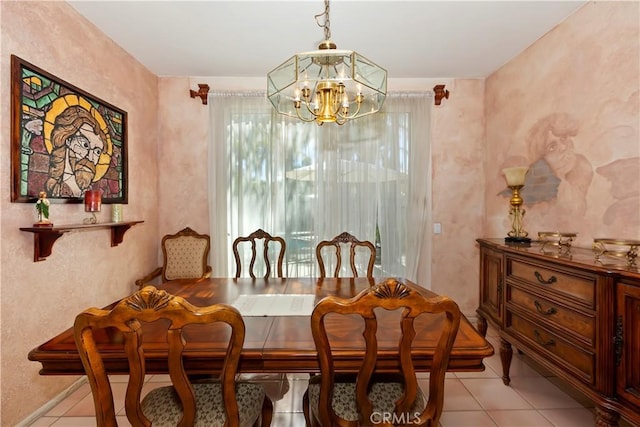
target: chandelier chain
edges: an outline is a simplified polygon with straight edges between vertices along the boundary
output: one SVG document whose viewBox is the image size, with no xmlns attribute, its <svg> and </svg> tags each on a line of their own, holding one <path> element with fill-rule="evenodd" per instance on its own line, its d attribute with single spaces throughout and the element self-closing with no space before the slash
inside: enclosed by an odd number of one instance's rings
<svg viewBox="0 0 640 427">
<path fill-rule="evenodd" d="M 330 23 L 330 19 L 329 15 L 330 11 L 329 0 L 325 0 L 325 9 L 323 13 L 315 15 L 317 25 L 324 29 L 324 36 L 325 40 L 330 40 L 331 38 Z M 323 23 L 320 23 L 319 18 L 323 16 L 325 17 Z"/>
</svg>

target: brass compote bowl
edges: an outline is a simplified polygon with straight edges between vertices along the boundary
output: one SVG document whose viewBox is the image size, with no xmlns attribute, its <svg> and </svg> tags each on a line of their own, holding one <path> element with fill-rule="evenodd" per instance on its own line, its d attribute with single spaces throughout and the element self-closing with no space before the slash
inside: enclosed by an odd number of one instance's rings
<svg viewBox="0 0 640 427">
<path fill-rule="evenodd" d="M 604 256 L 617 259 L 625 259 L 628 266 L 635 266 L 638 253 L 638 248 L 640 245 L 640 241 L 636 240 L 601 238 L 595 238 L 592 246 L 595 256 L 596 261 L 602 262 L 600 258 Z"/>
<path fill-rule="evenodd" d="M 577 233 L 570 233 L 554 231 L 547 231 L 543 232 L 538 232 L 538 236 L 539 240 L 542 244 L 540 251 L 546 253 L 555 252 L 560 255 L 566 255 L 570 253 L 573 240 L 577 235 Z"/>
</svg>

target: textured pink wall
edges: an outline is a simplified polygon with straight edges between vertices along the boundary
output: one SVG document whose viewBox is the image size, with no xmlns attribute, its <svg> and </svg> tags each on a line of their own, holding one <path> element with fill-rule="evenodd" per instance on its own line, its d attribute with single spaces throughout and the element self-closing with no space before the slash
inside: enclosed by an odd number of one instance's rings
<svg viewBox="0 0 640 427">
<path fill-rule="evenodd" d="M 523 195 L 526 212 L 524 227 L 535 238 L 540 231 L 578 232 L 577 245 L 589 247 L 594 238 L 640 239 L 640 91 L 640 65 L 639 2 L 590 2 L 516 58 L 489 77 L 486 83 L 486 136 L 487 140 L 486 187 L 487 219 L 486 236 L 503 237 L 510 228 L 507 195 L 499 195 L 507 187 L 500 170 L 508 166 L 531 165 Z"/>
<path fill-rule="evenodd" d="M 484 80 L 457 80 L 447 87 L 451 92 L 451 96 L 432 111 L 432 174 L 433 222 L 442 223 L 442 234 L 432 235 L 432 264 L 431 287 L 437 293 L 450 296 L 456 301 L 465 315 L 474 315 L 478 302 L 478 255 L 475 246 L 475 238 L 482 234 L 484 208 L 483 191 L 484 183 L 482 167 L 484 156 Z"/>
<path fill-rule="evenodd" d="M 28 352 L 42 342 L 72 325 L 75 314 L 90 306 L 102 306 L 131 292 L 134 281 L 141 272 L 156 266 L 157 260 L 157 114 L 158 106 L 156 77 L 80 16 L 66 2 L 24 2 L 2 1 L 0 5 L 1 66 L 0 145 L 1 279 L 1 391 L 2 399 L 1 426 L 14 425 L 60 392 L 78 378 L 74 377 L 44 377 L 39 375 L 40 364 L 26 360 Z M 110 247 L 110 232 L 106 229 L 65 234 L 55 243 L 51 256 L 42 262 L 33 263 L 33 235 L 18 230 L 35 222 L 33 204 L 10 203 L 10 57 L 11 53 L 128 112 L 129 203 L 123 206 L 124 219 L 145 220 L 144 224 L 134 226 L 125 234 L 123 243 L 116 247 Z M 80 205 L 51 204 L 51 220 L 56 224 L 79 223 L 85 215 Z M 110 209 L 106 206 L 98 216 L 99 221 L 110 220 Z"/>
<path fill-rule="evenodd" d="M 160 78 L 159 83 L 159 98 L 158 129 L 159 138 L 158 149 L 158 163 L 160 172 L 158 178 L 160 199 L 159 208 L 159 235 L 174 233 L 188 226 L 201 233 L 209 233 L 208 184 L 208 147 L 210 143 L 209 128 L 209 108 L 198 98 L 192 99 L 189 95 L 189 89 L 197 89 L 197 84 L 190 88 L 188 78 Z"/>
</svg>

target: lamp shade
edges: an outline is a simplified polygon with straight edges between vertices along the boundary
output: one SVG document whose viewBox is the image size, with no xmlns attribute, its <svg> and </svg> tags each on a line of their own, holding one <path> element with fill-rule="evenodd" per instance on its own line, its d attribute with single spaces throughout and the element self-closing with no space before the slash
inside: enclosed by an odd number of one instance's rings
<svg viewBox="0 0 640 427">
<path fill-rule="evenodd" d="M 528 167 L 513 167 L 509 168 L 506 168 L 502 170 L 507 182 L 507 186 L 523 186 L 525 182 L 525 177 L 529 169 Z"/>
<path fill-rule="evenodd" d="M 84 195 L 85 212 L 100 212 L 101 208 L 101 192 L 98 190 L 87 190 Z"/>
</svg>

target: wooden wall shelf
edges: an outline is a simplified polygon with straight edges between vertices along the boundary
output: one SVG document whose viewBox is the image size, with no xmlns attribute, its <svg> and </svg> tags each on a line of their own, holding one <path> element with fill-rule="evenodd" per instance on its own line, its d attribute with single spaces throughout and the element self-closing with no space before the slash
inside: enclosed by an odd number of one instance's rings
<svg viewBox="0 0 640 427">
<path fill-rule="evenodd" d="M 57 239 L 65 233 L 75 231 L 85 231 L 95 229 L 111 228 L 111 247 L 116 246 L 122 242 L 125 232 L 134 225 L 145 221 L 124 221 L 122 222 L 114 222 L 90 224 L 73 224 L 49 227 L 20 227 L 21 231 L 34 233 L 34 262 L 43 261 L 51 254 L 53 245 Z"/>
</svg>

